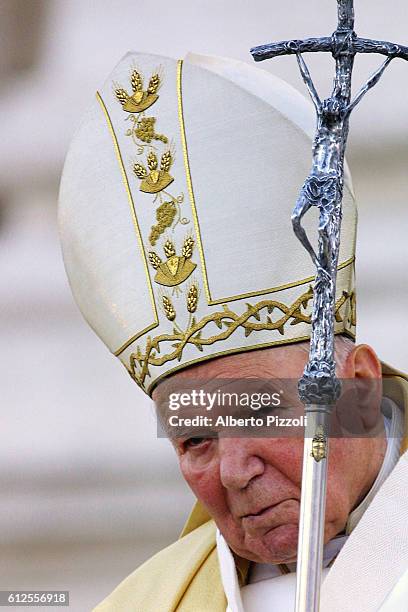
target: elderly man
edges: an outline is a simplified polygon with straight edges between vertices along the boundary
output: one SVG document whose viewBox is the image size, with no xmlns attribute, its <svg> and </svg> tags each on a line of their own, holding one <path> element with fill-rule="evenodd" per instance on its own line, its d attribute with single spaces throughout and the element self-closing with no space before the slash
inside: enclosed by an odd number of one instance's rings
<svg viewBox="0 0 408 612">
<path fill-rule="evenodd" d="M 115 355 L 119 357 L 136 383 L 156 401 L 161 419 L 165 420 L 169 386 L 180 389 L 191 380 L 206 385 L 228 380 L 277 381 L 299 379 L 307 358 L 313 295 L 313 265 L 292 234 L 290 214 L 309 165 L 314 113 L 306 101 L 290 87 L 261 70 L 229 60 L 191 56 L 185 62 L 149 55 L 129 54 L 121 61 L 100 91 L 81 125 L 68 154 L 61 187 L 60 222 L 65 264 L 76 300 L 87 320 Z M 182 435 L 170 435 L 184 476 L 198 500 L 180 539 L 140 567 L 97 607 L 97 611 L 177 612 L 293 610 L 303 444 L 303 436 L 239 435 L 192 430 Z M 408 593 L 408 531 L 406 527 L 408 471 L 405 454 L 404 413 L 408 387 L 402 375 L 381 364 L 372 347 L 354 345 L 355 324 L 354 263 L 356 217 L 350 176 L 346 173 L 341 249 L 338 269 L 335 320 L 337 373 L 340 378 L 354 382 L 358 400 L 353 415 L 371 435 L 334 437 L 331 441 L 325 532 L 322 612 L 405 610 Z"/>
</svg>

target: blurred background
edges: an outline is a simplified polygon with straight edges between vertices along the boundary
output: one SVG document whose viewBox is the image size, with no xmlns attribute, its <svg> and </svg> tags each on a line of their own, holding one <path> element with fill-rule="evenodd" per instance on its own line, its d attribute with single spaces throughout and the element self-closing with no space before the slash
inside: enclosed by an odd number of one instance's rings
<svg viewBox="0 0 408 612">
<path fill-rule="evenodd" d="M 184 0 L 147 2 L 143 0 L 0 0 L 0 288 L 1 385 L 0 395 L 0 589 L 70 589 L 72 611 L 88 611 L 141 562 L 177 537 L 193 501 L 179 474 L 169 442 L 157 439 L 152 407 L 120 365 L 85 324 L 73 302 L 63 269 L 56 224 L 58 188 L 64 157 L 77 123 L 98 87 L 121 57 L 130 49 L 182 58 L 188 51 L 233 57 L 251 63 L 250 46 L 286 38 L 331 34 L 336 22 L 336 0 L 251 0 Z M 408 371 L 407 280 L 408 248 L 408 63 L 395 59 L 374 92 L 370 92 L 352 118 L 348 157 L 359 205 L 359 228 L 357 258 L 358 306 L 358 341 L 372 343 L 383 360 Z M 389 3 L 356 0 L 356 30 L 360 35 L 408 44 L 406 0 Z M 304 91 L 293 56 L 270 61 L 261 65 Z M 331 57 L 311 56 L 310 67 L 321 91 L 329 92 L 333 71 Z M 357 87 L 381 61 L 375 56 L 356 59 L 355 82 Z"/>
</svg>

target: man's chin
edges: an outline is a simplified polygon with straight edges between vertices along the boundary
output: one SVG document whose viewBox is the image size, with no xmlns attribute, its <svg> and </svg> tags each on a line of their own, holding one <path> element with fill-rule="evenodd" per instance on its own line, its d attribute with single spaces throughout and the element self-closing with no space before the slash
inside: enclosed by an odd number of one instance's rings
<svg viewBox="0 0 408 612">
<path fill-rule="evenodd" d="M 274 528 L 261 535 L 257 536 L 253 534 L 245 534 L 244 545 L 243 549 L 236 552 L 241 556 L 257 563 L 268 563 L 272 564 L 289 563 L 296 561 L 298 536 L 298 525 L 290 524 L 285 524 Z"/>
</svg>

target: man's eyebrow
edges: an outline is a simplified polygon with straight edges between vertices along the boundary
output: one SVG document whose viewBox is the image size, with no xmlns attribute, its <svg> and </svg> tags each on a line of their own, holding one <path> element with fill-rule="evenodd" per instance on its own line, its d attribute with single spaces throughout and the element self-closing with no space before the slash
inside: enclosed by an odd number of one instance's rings
<svg viewBox="0 0 408 612">
<path fill-rule="evenodd" d="M 197 431 L 196 429 L 187 428 L 177 431 L 176 435 L 171 436 L 171 439 L 176 440 L 180 439 L 197 438 L 217 438 L 217 431 L 213 429 L 209 428 L 205 430 L 201 431 Z"/>
</svg>

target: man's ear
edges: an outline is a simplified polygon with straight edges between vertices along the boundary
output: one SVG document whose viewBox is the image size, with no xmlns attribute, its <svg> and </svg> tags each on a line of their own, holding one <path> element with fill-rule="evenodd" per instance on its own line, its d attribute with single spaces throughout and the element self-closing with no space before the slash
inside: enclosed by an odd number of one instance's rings
<svg viewBox="0 0 408 612">
<path fill-rule="evenodd" d="M 382 379 L 382 371 L 381 364 L 373 348 L 365 343 L 354 347 L 347 357 L 345 365 L 345 376 L 351 378 L 365 378 Z"/>
<path fill-rule="evenodd" d="M 373 348 L 365 344 L 355 346 L 346 359 L 341 376 L 347 380 L 346 385 L 350 387 L 353 391 L 350 396 L 354 398 L 349 404 L 348 409 L 354 412 L 359 411 L 354 416 L 360 419 L 365 432 L 374 432 L 377 427 L 383 428 L 383 422 L 381 417 L 380 408 L 382 396 L 382 371 L 381 364 Z M 349 417 L 353 420 L 353 415 L 349 414 Z"/>
</svg>

